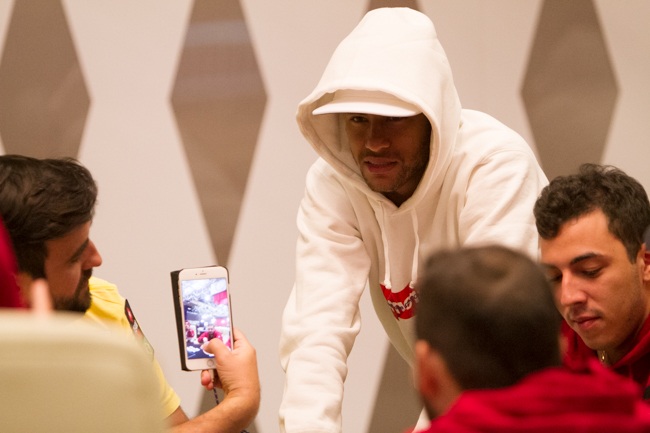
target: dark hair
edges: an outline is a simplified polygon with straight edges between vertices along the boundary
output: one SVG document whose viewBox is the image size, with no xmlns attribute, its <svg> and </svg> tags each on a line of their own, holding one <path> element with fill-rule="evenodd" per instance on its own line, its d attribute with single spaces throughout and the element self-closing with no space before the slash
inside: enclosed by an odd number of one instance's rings
<svg viewBox="0 0 650 433">
<path fill-rule="evenodd" d="M 534 206 L 534 214 L 539 235 L 546 240 L 554 238 L 565 223 L 600 208 L 607 218 L 609 231 L 624 244 L 629 259 L 633 262 L 642 243 L 645 229 L 650 225 L 650 203 L 643 187 L 640 183 L 616 167 L 593 164 L 583 164 L 577 174 L 556 177 L 542 191 Z"/>
<path fill-rule="evenodd" d="M 479 247 L 440 251 L 434 254 L 427 260 L 423 274 L 417 285 L 419 297 L 416 319 L 416 334 L 418 339 L 424 340 L 444 358 L 451 373 L 463 389 L 498 388 L 512 385 L 527 375 L 544 368 L 561 364 L 559 341 L 561 317 L 557 311 L 551 291 L 544 274 L 537 264 L 523 254 L 501 246 Z"/>
<path fill-rule="evenodd" d="M 65 235 L 82 224 L 92 220 L 97 196 L 97 186 L 89 171 L 73 158 L 47 159 L 39 159 L 17 155 L 2 155 L 0 159 L 0 212 L 15 249 L 19 270 L 27 273 L 35 278 L 45 277 L 44 264 L 47 254 L 45 242 Z"/>
</svg>

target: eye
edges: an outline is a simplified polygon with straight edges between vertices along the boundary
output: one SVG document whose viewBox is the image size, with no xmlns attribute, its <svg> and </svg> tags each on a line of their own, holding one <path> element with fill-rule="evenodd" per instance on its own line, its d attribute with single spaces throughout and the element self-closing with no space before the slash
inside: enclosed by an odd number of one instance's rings
<svg viewBox="0 0 650 433">
<path fill-rule="evenodd" d="M 547 281 L 552 285 L 554 285 L 560 283 L 562 279 L 562 273 L 556 270 L 547 270 L 545 274 L 546 276 Z"/>
<path fill-rule="evenodd" d="M 84 257 L 84 253 L 87 251 L 90 244 L 90 240 L 86 240 L 70 257 L 69 259 L 69 263 L 74 264 L 78 263 Z"/>
<path fill-rule="evenodd" d="M 560 274 L 556 274 L 558 275 L 547 276 L 547 281 L 551 284 L 558 284 L 562 279 L 562 275 Z"/>
<path fill-rule="evenodd" d="M 367 116 L 366 118 L 365 116 L 358 114 L 351 114 L 353 115 L 349 115 L 347 119 L 349 122 L 356 123 L 361 123 L 368 122 Z"/>
<path fill-rule="evenodd" d="M 83 254 L 84 250 L 77 253 L 70 258 L 70 263 L 73 264 L 80 262 Z"/>
<path fill-rule="evenodd" d="M 596 278 L 600 273 L 602 269 L 602 267 L 597 267 L 599 268 L 589 269 L 584 269 L 582 272 L 582 274 L 589 278 Z"/>
</svg>

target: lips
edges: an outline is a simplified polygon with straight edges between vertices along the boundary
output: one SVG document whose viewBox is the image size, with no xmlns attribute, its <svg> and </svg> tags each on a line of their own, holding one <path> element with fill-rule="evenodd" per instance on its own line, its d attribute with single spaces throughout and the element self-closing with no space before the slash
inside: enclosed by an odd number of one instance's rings
<svg viewBox="0 0 650 433">
<path fill-rule="evenodd" d="M 368 158 L 364 160 L 364 164 L 368 171 L 374 174 L 379 174 L 383 173 L 388 172 L 394 168 L 397 163 L 393 160 L 386 159 L 382 158 Z"/>
<path fill-rule="evenodd" d="M 597 323 L 600 319 L 600 317 L 591 315 L 583 315 L 579 316 L 570 318 L 570 322 L 572 322 L 577 331 L 587 332 L 595 327 Z"/>
</svg>

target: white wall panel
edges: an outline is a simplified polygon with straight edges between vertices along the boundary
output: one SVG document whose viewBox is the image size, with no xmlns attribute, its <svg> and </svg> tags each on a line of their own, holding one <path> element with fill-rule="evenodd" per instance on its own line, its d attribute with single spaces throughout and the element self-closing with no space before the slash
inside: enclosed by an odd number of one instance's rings
<svg viewBox="0 0 650 433">
<path fill-rule="evenodd" d="M 639 0 L 625 3 L 625 7 L 621 7 L 622 3 L 601 0 L 596 3 L 610 55 L 618 81 L 619 93 L 605 153 L 602 162 L 621 167 L 645 185 L 646 189 L 650 188 L 650 77 L 650 32 L 648 28 L 650 21 L 650 2 Z"/>
</svg>

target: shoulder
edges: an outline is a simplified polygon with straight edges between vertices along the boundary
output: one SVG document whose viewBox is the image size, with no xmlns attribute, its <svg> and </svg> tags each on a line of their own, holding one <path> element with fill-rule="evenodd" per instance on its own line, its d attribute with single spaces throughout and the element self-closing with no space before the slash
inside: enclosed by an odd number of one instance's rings
<svg viewBox="0 0 650 433">
<path fill-rule="evenodd" d="M 530 146 L 520 134 L 493 117 L 485 113 L 472 110 L 463 110 L 462 119 L 457 142 L 457 149 L 463 151 L 470 151 L 484 155 L 492 153 L 496 151 L 514 151 L 523 152 L 530 156 L 534 156 Z"/>
<path fill-rule="evenodd" d="M 516 132 L 487 114 L 470 110 L 463 110 L 463 123 L 462 123 L 447 176 L 467 176 L 476 177 L 476 171 L 481 171 L 491 178 L 523 178 L 534 179 L 544 185 L 548 182 L 530 145 Z"/>
<path fill-rule="evenodd" d="M 316 182 L 321 181 L 327 179 L 333 179 L 339 177 L 340 175 L 332 166 L 331 164 L 326 161 L 320 156 L 309 168 L 307 174 L 307 182 Z"/>
<path fill-rule="evenodd" d="M 128 326 L 128 322 L 125 313 L 125 304 L 126 300 L 119 293 L 117 287 L 113 284 L 95 277 L 91 277 L 89 281 L 89 286 L 91 297 L 91 305 L 85 314 L 86 318 L 100 323 L 113 322 L 119 323 L 122 326 Z"/>
<path fill-rule="evenodd" d="M 111 303 L 124 304 L 125 299 L 120 294 L 116 285 L 96 277 L 91 277 L 89 281 L 89 289 L 93 302 L 98 301 Z"/>
</svg>

